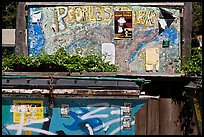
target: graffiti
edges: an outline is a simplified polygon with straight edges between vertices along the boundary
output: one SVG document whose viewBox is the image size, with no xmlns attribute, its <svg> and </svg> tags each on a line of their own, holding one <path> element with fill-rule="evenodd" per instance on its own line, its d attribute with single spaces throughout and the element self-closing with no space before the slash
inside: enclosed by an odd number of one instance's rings
<svg viewBox="0 0 204 137">
<path fill-rule="evenodd" d="M 154 26 L 157 20 L 158 13 L 152 8 L 142 8 L 140 9 L 136 10 L 138 11 L 134 11 L 135 13 L 136 22 L 134 23 L 143 25 L 148 26 Z"/>
<path fill-rule="evenodd" d="M 21 135 L 22 131 L 29 131 L 41 133 L 48 135 L 55 135 L 57 134 L 44 130 L 30 127 L 26 127 L 26 126 L 37 123 L 41 123 L 45 122 L 49 120 L 50 119 L 46 118 L 35 120 L 30 120 L 26 122 L 24 122 L 24 117 L 25 109 L 22 109 L 20 113 L 20 120 L 19 124 L 12 124 L 5 127 L 10 130 L 15 130 L 17 131 L 16 135 Z"/>
<path fill-rule="evenodd" d="M 131 63 L 134 59 L 137 54 L 138 54 L 141 49 L 145 47 L 145 45 L 149 43 L 152 39 L 153 40 L 158 33 L 158 29 L 153 29 L 149 30 L 147 32 L 145 31 L 141 31 L 137 34 L 138 35 L 136 36 L 141 38 L 131 44 L 130 49 L 129 47 L 130 55 L 131 55 L 128 60 L 128 63 Z"/>
<path fill-rule="evenodd" d="M 82 114 L 78 114 L 72 111 L 70 111 L 70 116 L 75 119 L 75 122 L 73 124 L 69 125 L 67 125 L 63 123 L 63 126 L 68 129 L 73 131 L 74 130 L 79 130 L 79 129 L 85 133 L 86 135 L 87 133 L 87 128 L 84 127 L 88 127 L 85 125 L 89 124 L 90 127 L 88 128 L 93 128 L 102 124 L 102 120 L 96 117 L 98 116 L 96 115 L 94 116 L 93 114 L 92 117 L 87 117 L 86 112 L 88 115 L 89 111 L 87 109 L 83 108 L 80 109 L 84 112 Z M 97 117 L 101 117 L 101 115 L 100 115 Z M 106 117 L 108 116 L 106 115 L 105 115 Z M 104 116 L 103 114 L 102 117 Z"/>
<path fill-rule="evenodd" d="M 4 126 L 6 125 L 2 125 L 2 135 L 10 135 L 10 134 L 9 130 Z"/>
<path fill-rule="evenodd" d="M 119 71 L 124 72 L 136 72 L 141 73 L 146 72 L 145 48 L 159 48 L 159 64 L 158 72 L 165 73 L 164 64 L 168 64 L 168 59 L 173 60 L 180 56 L 180 25 L 179 10 L 171 8 L 148 7 L 140 6 L 79 6 L 64 6 L 42 7 L 37 8 L 33 6 L 29 8 L 28 23 L 28 39 L 29 55 L 32 56 L 36 54 L 42 54 L 43 51 L 49 54 L 54 54 L 60 47 L 64 47 L 71 55 L 79 48 L 83 50 L 83 54 L 88 54 L 92 51 L 97 52 L 104 52 L 103 43 L 112 43 L 115 47 L 115 65 L 119 66 Z M 131 39 L 116 40 L 115 31 L 115 20 L 114 16 L 115 11 L 125 11 L 131 11 L 132 15 L 132 27 Z M 168 39 L 169 45 L 163 49 L 162 44 L 164 39 Z M 129 30 L 125 32 L 124 36 L 129 36 Z M 172 66 L 178 67 L 180 62 L 176 62 L 176 65 Z M 168 54 L 170 48 L 172 53 L 173 54 Z"/>
<path fill-rule="evenodd" d="M 92 111 L 87 110 L 89 109 L 84 108 L 80 108 L 83 113 L 78 114 L 72 111 L 70 111 L 70 115 L 75 119 L 75 122 L 71 125 L 65 125 L 63 122 L 63 124 L 67 129 L 76 130 L 80 129 L 84 132 L 86 133 L 86 130 L 90 131 L 89 132 L 89 134 L 93 134 L 93 130 L 94 128 L 102 125 L 103 123 L 101 119 L 99 118 L 106 118 L 109 116 L 106 114 L 94 114 L 102 110 L 106 109 L 109 104 L 107 103 L 104 103 L 100 104 L 93 104 L 87 107 L 103 106 L 104 107 L 100 107 Z M 83 127 L 87 127 L 87 129 L 85 128 Z"/>
<path fill-rule="evenodd" d="M 4 119 L 2 130 L 2 134 L 21 135 L 71 135 L 69 134 L 76 135 L 95 135 L 104 134 L 108 135 L 115 134 L 122 134 L 122 132 L 129 134 L 134 134 L 134 127 L 135 123 L 134 118 L 135 113 L 144 105 L 144 101 L 140 100 L 135 101 L 129 100 L 124 101 L 120 100 L 109 100 L 103 101 L 101 100 L 83 99 L 79 101 L 73 101 L 73 99 L 55 99 L 56 106 L 59 106 L 51 109 L 49 108 L 43 108 L 47 111 L 43 114 L 45 118 L 37 119 L 25 120 L 27 116 L 25 114 L 28 108 L 22 106 L 21 112 L 19 109 L 20 118 L 19 123 L 16 124 L 11 120 L 14 112 L 12 112 L 6 117 Z M 131 130 L 124 130 L 123 120 L 125 116 L 124 113 L 128 109 L 124 106 L 124 102 L 131 102 L 132 106 L 131 107 L 129 118 L 131 121 Z M 69 106 L 69 117 L 61 117 L 61 106 Z M 3 107 L 3 113 L 8 107 L 13 108 L 9 104 Z M 48 105 L 46 102 L 42 103 Z"/>
<path fill-rule="evenodd" d="M 112 16 L 112 7 L 108 6 L 72 6 L 67 7 L 63 6 L 64 7 L 60 6 L 62 7 L 55 7 L 56 15 L 53 17 L 56 17 L 56 22 L 58 29 L 58 31 L 62 31 L 62 30 L 66 29 L 67 24 L 65 23 L 76 23 L 93 22 L 99 22 L 101 21 L 108 22 L 111 20 Z"/>
</svg>

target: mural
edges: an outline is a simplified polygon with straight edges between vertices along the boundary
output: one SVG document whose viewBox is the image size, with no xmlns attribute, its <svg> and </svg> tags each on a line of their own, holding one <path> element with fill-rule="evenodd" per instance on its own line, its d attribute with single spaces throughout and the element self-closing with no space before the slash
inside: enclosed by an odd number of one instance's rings
<svg viewBox="0 0 204 137">
<path fill-rule="evenodd" d="M 145 101 L 143 100 L 122 99 L 118 100 L 114 99 L 77 99 L 55 98 L 54 101 L 54 107 L 50 109 L 48 99 L 44 98 L 25 98 L 17 98 L 7 97 L 2 99 L 2 135 L 66 135 L 135 135 L 135 122 L 134 117 L 138 110 L 144 105 Z M 29 119 L 27 114 L 29 108 L 28 104 L 34 109 L 37 103 L 42 105 L 38 106 L 37 111 L 32 114 L 35 115 L 42 109 L 43 109 L 43 117 L 33 118 Z M 16 117 L 14 115 L 18 109 L 19 121 L 15 122 Z M 18 102 L 24 102 L 21 104 L 15 104 Z"/>
<path fill-rule="evenodd" d="M 103 52 L 101 47 L 104 43 L 115 46 L 114 56 L 115 64 L 119 67 L 121 72 L 130 72 L 143 73 L 147 72 L 166 73 L 174 73 L 180 68 L 180 62 L 179 58 L 180 54 L 180 24 L 179 9 L 173 8 L 138 6 L 107 6 L 100 5 L 96 6 L 53 6 L 45 7 L 47 6 L 40 7 L 30 6 L 28 12 L 28 37 L 29 55 L 33 56 L 36 54 L 42 54 L 45 52 L 52 55 L 55 52 L 61 47 L 65 47 L 66 51 L 72 54 L 75 50 L 79 48 L 83 50 L 83 54 L 87 54 L 91 51 Z M 123 34 L 129 39 L 123 39 L 115 33 L 116 29 L 115 20 L 119 21 L 119 17 L 116 19 L 116 14 L 125 13 L 130 13 L 132 14 L 128 17 L 129 29 L 127 35 Z M 153 67 L 149 67 L 156 64 L 146 64 L 147 62 L 146 55 L 149 48 L 154 48 L 158 49 L 158 57 L 157 70 Z M 154 53 L 148 51 L 149 56 Z M 114 39 L 118 36 L 120 39 Z"/>
</svg>

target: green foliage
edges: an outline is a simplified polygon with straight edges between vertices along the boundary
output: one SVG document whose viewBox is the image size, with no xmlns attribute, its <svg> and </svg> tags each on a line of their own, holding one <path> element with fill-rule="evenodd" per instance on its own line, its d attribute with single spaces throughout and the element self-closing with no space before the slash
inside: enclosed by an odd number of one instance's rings
<svg viewBox="0 0 204 137">
<path fill-rule="evenodd" d="M 16 20 L 17 8 L 18 2 L 14 2 L 3 0 L 2 1 L 2 7 L 1 5 L 2 11 L 2 28 L 5 29 L 15 29 L 16 27 Z"/>
<path fill-rule="evenodd" d="M 180 72 L 193 75 L 197 75 L 202 76 L 202 47 L 198 47 L 199 43 L 197 39 L 197 35 L 202 34 L 202 2 L 192 2 L 192 10 L 193 15 L 192 24 L 192 45 L 190 46 L 192 55 L 188 57 L 185 57 L 187 60 L 186 64 L 182 66 Z"/>
<path fill-rule="evenodd" d="M 115 65 L 111 64 L 103 59 L 101 54 L 98 53 L 96 54 L 93 53 L 83 57 L 80 51 L 76 51 L 76 53 L 72 55 L 68 53 L 62 48 L 59 49 L 59 50 L 52 55 L 49 55 L 45 53 L 42 55 L 37 56 L 33 57 L 27 56 L 28 57 L 17 55 L 12 54 L 7 56 L 5 52 L 2 56 L 2 71 L 13 71 L 18 72 L 16 71 L 22 72 L 20 71 L 27 72 L 58 72 L 62 71 L 67 72 L 115 72 L 119 69 Z"/>
<path fill-rule="evenodd" d="M 193 9 L 192 13 L 193 15 L 192 22 L 192 34 L 195 35 L 202 34 L 202 2 L 192 2 L 192 11 Z"/>
<path fill-rule="evenodd" d="M 202 47 L 195 47 L 193 48 L 192 49 L 192 55 L 188 57 L 186 57 L 187 61 L 187 63 L 181 67 L 181 71 L 179 72 L 184 73 L 191 74 L 195 75 L 202 76 Z"/>
</svg>

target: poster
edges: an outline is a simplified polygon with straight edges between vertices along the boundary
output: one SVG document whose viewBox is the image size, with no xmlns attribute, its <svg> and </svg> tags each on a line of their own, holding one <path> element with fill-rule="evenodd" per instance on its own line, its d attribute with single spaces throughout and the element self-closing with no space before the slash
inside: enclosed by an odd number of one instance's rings
<svg viewBox="0 0 204 137">
<path fill-rule="evenodd" d="M 23 123 L 28 122 L 30 120 L 35 120 L 42 119 L 43 117 L 43 101 L 27 100 L 13 100 L 13 105 L 11 107 L 10 112 L 13 112 L 13 119 L 14 123 L 20 123 L 20 119 L 22 116 L 20 115 L 24 114 L 23 116 L 24 120 Z"/>
<path fill-rule="evenodd" d="M 132 38 L 132 11 L 115 11 L 114 13 L 115 29 L 115 39 L 128 38 Z"/>
<path fill-rule="evenodd" d="M 115 45 L 111 43 L 103 43 L 102 46 L 102 55 L 107 55 L 105 57 L 103 56 L 105 58 L 105 62 L 110 62 L 111 64 L 115 64 Z"/>
</svg>

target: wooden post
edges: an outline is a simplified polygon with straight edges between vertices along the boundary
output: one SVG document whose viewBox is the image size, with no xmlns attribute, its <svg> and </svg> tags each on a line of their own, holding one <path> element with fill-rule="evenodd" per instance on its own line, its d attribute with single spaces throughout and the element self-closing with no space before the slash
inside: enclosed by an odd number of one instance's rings
<svg viewBox="0 0 204 137">
<path fill-rule="evenodd" d="M 157 99 L 149 99 L 148 103 L 147 116 L 147 135 L 159 135 L 159 100 Z"/>
<path fill-rule="evenodd" d="M 136 113 L 135 118 L 135 135 L 147 135 L 147 117 L 148 113 L 147 115 L 148 104 L 146 102 L 145 105 L 141 107 L 139 111 Z"/>
<path fill-rule="evenodd" d="M 190 50 L 191 45 L 191 41 L 192 29 L 192 2 L 184 2 L 183 20 L 183 24 L 182 31 L 183 29 L 182 36 L 182 41 L 181 56 L 184 57 L 182 56 L 187 56 L 191 54 L 191 48 Z M 186 58 L 182 58 L 182 59 L 181 63 L 183 66 L 186 62 L 187 61 Z"/>
<path fill-rule="evenodd" d="M 26 43 L 26 35 L 25 30 L 26 32 L 26 26 L 25 11 L 25 2 L 19 2 L 17 9 L 16 25 L 15 38 L 15 51 L 16 55 L 20 55 L 27 56 L 28 54 L 28 49 Z"/>
</svg>

